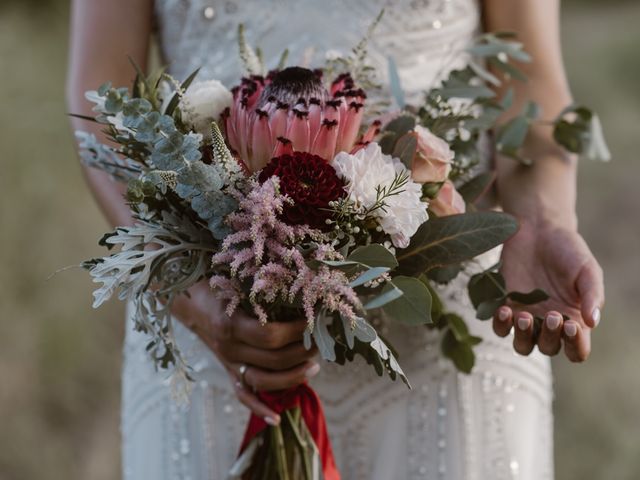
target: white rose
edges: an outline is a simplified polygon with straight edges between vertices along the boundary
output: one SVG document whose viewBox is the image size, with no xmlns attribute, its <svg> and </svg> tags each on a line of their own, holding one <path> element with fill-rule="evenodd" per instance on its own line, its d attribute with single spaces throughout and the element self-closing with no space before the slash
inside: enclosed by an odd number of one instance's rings
<svg viewBox="0 0 640 480">
<path fill-rule="evenodd" d="M 222 112 L 232 104 L 232 94 L 222 83 L 217 80 L 209 80 L 207 81 L 195 82 L 190 85 L 183 96 L 180 103 L 180 108 L 183 114 L 183 120 L 197 132 L 203 134 L 206 138 L 210 137 L 210 131 L 211 123 L 218 120 Z"/>
<path fill-rule="evenodd" d="M 373 142 L 353 154 L 342 152 L 336 155 L 331 164 L 335 168 L 337 173 L 346 180 L 349 197 L 359 207 L 370 208 L 376 203 L 377 197 L 376 188 L 380 186 L 390 186 L 397 174 L 409 172 L 401 161 L 383 153 L 377 143 Z M 411 238 L 422 223 L 428 220 L 427 203 L 421 201 L 421 186 L 409 178 L 401 192 L 390 196 L 385 199 L 385 209 L 379 208 L 373 212 L 384 232 L 390 235 L 393 245 L 399 248 L 404 248 L 408 246 Z"/>
</svg>

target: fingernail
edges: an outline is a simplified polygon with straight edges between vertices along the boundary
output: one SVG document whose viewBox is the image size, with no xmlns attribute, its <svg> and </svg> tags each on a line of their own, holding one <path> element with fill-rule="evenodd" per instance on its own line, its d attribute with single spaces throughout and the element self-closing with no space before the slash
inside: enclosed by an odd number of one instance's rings
<svg viewBox="0 0 640 480">
<path fill-rule="evenodd" d="M 562 319 L 563 318 L 556 314 L 550 314 L 549 316 L 548 314 L 546 321 L 548 329 L 553 330 L 557 329 L 559 327 L 562 320 Z"/>
<path fill-rule="evenodd" d="M 530 319 L 526 316 L 520 316 L 522 317 L 518 317 L 517 324 L 519 329 L 524 331 L 528 329 L 530 325 Z"/>
<path fill-rule="evenodd" d="M 593 310 L 592 317 L 594 323 L 594 327 L 597 327 L 600 322 L 601 318 L 601 312 L 599 308 L 596 308 Z"/>
<path fill-rule="evenodd" d="M 577 332 L 577 325 L 572 322 L 568 322 L 570 323 L 565 323 L 564 327 L 564 331 L 565 333 L 568 337 L 572 337 L 576 336 Z"/>
<path fill-rule="evenodd" d="M 507 309 L 500 309 L 498 313 L 498 319 L 503 322 L 507 321 L 509 317 L 509 313 Z"/>
<path fill-rule="evenodd" d="M 320 366 L 318 363 L 314 363 L 310 368 L 305 371 L 305 377 L 310 378 L 316 375 L 317 375 L 320 370 Z"/>
<path fill-rule="evenodd" d="M 272 426 L 277 426 L 279 423 L 279 419 L 269 416 L 265 416 L 264 419 L 265 423 Z"/>
</svg>

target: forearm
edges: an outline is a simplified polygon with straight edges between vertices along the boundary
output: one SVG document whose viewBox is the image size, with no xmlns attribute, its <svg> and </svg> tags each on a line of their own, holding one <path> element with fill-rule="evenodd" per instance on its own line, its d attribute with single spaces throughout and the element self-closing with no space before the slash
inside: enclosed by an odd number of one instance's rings
<svg viewBox="0 0 640 480">
<path fill-rule="evenodd" d="M 534 101 L 541 107 L 541 120 L 546 121 L 553 119 L 561 110 L 572 102 L 571 96 L 564 70 L 560 48 L 558 0 L 521 0 L 514 2 L 499 0 L 485 0 L 485 28 L 490 31 L 515 31 L 526 49 L 533 57 L 532 63 L 518 65 L 528 77 L 528 82 L 510 82 L 501 88 L 513 87 L 516 100 L 513 105 L 503 116 L 502 121 L 506 121 L 521 112 L 527 102 Z M 532 160 L 533 164 L 529 166 L 522 165 L 512 159 L 500 156 L 496 160 L 498 176 L 497 185 L 500 202 L 505 210 L 532 223 L 558 221 L 569 227 L 575 227 L 576 177 L 577 159 L 556 144 L 552 137 L 552 127 L 548 125 L 537 125 L 532 128 L 523 148 L 523 156 Z"/>
<path fill-rule="evenodd" d="M 97 89 L 102 83 L 109 81 L 116 86 L 125 86 L 130 84 L 135 74 L 128 59 L 131 58 L 145 70 L 147 61 L 153 4 L 152 0 L 111 0 L 107 2 L 100 0 L 74 0 L 72 5 L 69 65 L 67 81 L 67 108 L 70 113 L 92 116 L 91 105 L 84 97 L 85 91 Z M 94 169 L 83 167 L 86 180 L 98 204 L 112 226 L 127 225 L 132 221 L 129 209 L 123 197 L 126 187 L 111 180 L 107 174 Z M 84 130 L 94 134 L 101 142 L 109 142 L 101 132 L 102 126 L 76 118 L 71 118 L 71 130 Z"/>
</svg>

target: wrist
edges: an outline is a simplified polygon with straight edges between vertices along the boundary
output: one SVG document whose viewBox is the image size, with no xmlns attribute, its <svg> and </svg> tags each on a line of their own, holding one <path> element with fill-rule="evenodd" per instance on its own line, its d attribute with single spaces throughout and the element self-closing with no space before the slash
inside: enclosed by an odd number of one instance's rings
<svg viewBox="0 0 640 480">
<path fill-rule="evenodd" d="M 577 229 L 576 204 L 576 186 L 577 158 L 567 153 L 539 132 L 527 139 L 525 155 L 533 160 L 533 164 L 527 166 L 508 158 L 498 156 L 497 163 L 498 171 L 497 186 L 500 203 L 504 211 L 517 217 L 520 221 L 538 227 L 547 226 Z"/>
</svg>

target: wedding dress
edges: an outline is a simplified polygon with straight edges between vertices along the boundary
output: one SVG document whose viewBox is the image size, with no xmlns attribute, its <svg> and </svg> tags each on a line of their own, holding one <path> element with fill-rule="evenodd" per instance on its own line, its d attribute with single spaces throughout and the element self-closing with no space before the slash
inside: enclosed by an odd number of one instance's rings
<svg viewBox="0 0 640 480">
<path fill-rule="evenodd" d="M 360 360 L 342 367 L 325 363 L 312 384 L 322 399 L 336 460 L 345 480 L 445 479 L 450 480 L 552 479 L 553 475 L 552 436 L 552 389 L 549 360 L 536 352 L 525 358 L 514 354 L 511 337 L 500 339 L 492 332 L 490 322 L 477 321 L 465 293 L 466 278 L 459 278 L 440 292 L 449 310 L 465 316 L 472 332 L 485 340 L 477 347 L 477 363 L 472 375 L 459 374 L 451 363 L 441 358 L 438 333 L 422 328 L 385 325 L 382 332 L 400 352 L 400 362 L 414 389 L 378 376 Z M 327 51 L 332 55 L 346 54 L 359 40 L 383 7 L 386 11 L 369 45 L 370 61 L 381 69 L 383 83 L 389 58 L 394 58 L 404 91 L 414 96 L 464 59 L 457 54 L 479 29 L 479 8 L 475 0 L 155 0 L 160 47 L 171 72 L 180 80 L 200 66 L 200 79 L 217 78 L 231 87 L 242 73 L 236 45 L 237 25 L 244 23 L 249 42 L 260 47 L 273 67 L 284 47 L 290 50 L 290 63 L 320 64 Z M 212 353 L 190 332 L 176 322 L 178 342 L 194 371 L 196 383 L 189 406 L 180 407 L 172 400 L 164 371 L 156 372 L 145 352 L 146 339 L 128 326 L 124 352 L 122 421 L 124 480 L 222 480 L 236 456 L 249 412 L 236 400 L 227 374 Z M 495 251 L 482 259 L 486 266 L 495 260 Z"/>
</svg>

